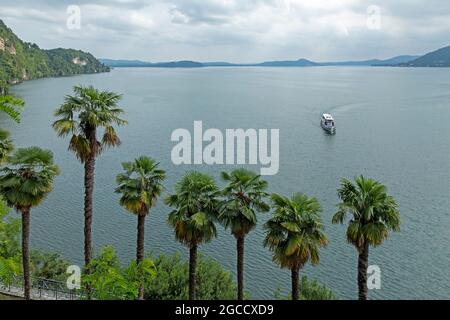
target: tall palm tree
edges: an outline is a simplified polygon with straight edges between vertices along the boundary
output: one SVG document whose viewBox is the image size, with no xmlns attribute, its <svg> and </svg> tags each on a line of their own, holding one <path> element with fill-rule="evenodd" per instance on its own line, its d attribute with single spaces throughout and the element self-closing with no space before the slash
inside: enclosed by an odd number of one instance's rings
<svg viewBox="0 0 450 320">
<path fill-rule="evenodd" d="M 131 162 L 122 163 L 122 166 L 125 172 L 117 175 L 116 179 L 118 186 L 114 192 L 121 194 L 120 203 L 123 207 L 138 217 L 137 236 L 136 262 L 139 267 L 144 260 L 144 244 L 145 218 L 148 214 L 150 209 L 155 205 L 157 199 L 161 194 L 163 190 L 162 183 L 166 175 L 165 171 L 159 169 L 159 163 L 148 157 L 143 156 Z M 144 297 L 144 284 L 141 284 L 138 297 L 141 301 Z"/>
<path fill-rule="evenodd" d="M 367 280 L 367 274 L 369 250 L 369 246 L 379 246 L 388 236 L 391 231 L 400 231 L 400 214 L 398 210 L 398 206 L 394 198 L 387 193 L 387 188 L 377 181 L 360 176 L 356 178 L 354 183 L 346 179 L 342 180 L 338 195 L 341 200 L 338 211 L 332 218 L 333 224 L 343 224 L 347 214 L 351 215 L 347 230 L 347 241 L 355 246 L 358 252 L 358 296 L 360 300 L 367 300 L 368 295 Z"/>
<path fill-rule="evenodd" d="M 9 95 L 0 96 L 0 111 L 2 111 L 9 115 L 13 120 L 19 123 L 20 121 L 20 109 L 24 106 L 25 102 L 22 99 Z"/>
<path fill-rule="evenodd" d="M 168 224 L 174 229 L 176 239 L 181 243 L 189 248 L 189 300 L 196 300 L 196 281 L 197 249 L 200 244 L 209 242 L 216 237 L 216 228 L 214 222 L 217 216 L 218 197 L 218 189 L 214 180 L 211 176 L 197 172 L 189 172 L 175 185 L 175 194 L 169 195 L 166 199 L 165 203 L 174 209 L 169 215 Z"/>
<path fill-rule="evenodd" d="M 237 299 L 242 301 L 244 297 L 244 249 L 245 237 L 257 224 L 256 212 L 266 212 L 270 210 L 269 205 L 265 202 L 265 198 L 269 195 L 265 192 L 268 186 L 267 182 L 262 180 L 260 176 L 253 172 L 245 169 L 237 169 L 230 173 L 224 172 L 221 173 L 222 179 L 228 183 L 223 192 L 224 200 L 221 205 L 219 219 L 226 229 L 230 229 L 237 242 L 237 282 L 238 286 Z"/>
<path fill-rule="evenodd" d="M 314 266 L 320 262 L 319 254 L 321 247 L 327 246 L 328 240 L 323 231 L 324 227 L 320 216 L 321 208 L 319 203 L 316 198 L 312 198 L 296 192 L 291 199 L 274 193 L 271 197 L 275 211 L 274 216 L 263 225 L 267 233 L 263 244 L 273 252 L 273 260 L 283 268 L 287 268 L 291 270 L 292 292 L 292 300 L 299 300 L 299 272 L 309 260 Z"/>
<path fill-rule="evenodd" d="M 11 166 L 3 168 L 0 175 L 0 193 L 3 197 L 8 205 L 16 209 L 22 216 L 22 251 L 24 286 L 24 296 L 28 301 L 31 297 L 30 270 L 29 235 L 30 231 L 30 215 L 31 209 L 41 203 L 52 189 L 55 176 L 59 174 L 59 170 L 53 161 L 53 154 L 49 151 L 41 149 L 37 147 L 30 147 L 32 148 L 20 149 L 9 159 Z"/>
<path fill-rule="evenodd" d="M 115 147 L 120 145 L 120 140 L 113 126 L 114 125 L 125 125 L 127 122 L 119 117 L 124 111 L 117 105 L 122 95 L 112 92 L 104 91 L 100 91 L 92 87 L 75 86 L 74 91 L 75 95 L 71 96 L 66 96 L 65 101 L 55 112 L 57 119 L 52 125 L 60 137 L 71 135 L 71 139 L 69 145 L 69 150 L 73 151 L 82 164 L 84 164 L 84 184 L 85 188 L 84 211 L 84 253 L 86 272 L 89 273 L 88 266 L 92 258 L 92 231 L 94 175 L 96 157 L 98 157 L 106 147 Z M 100 142 L 97 137 L 97 133 L 103 129 L 103 135 Z"/>
</svg>

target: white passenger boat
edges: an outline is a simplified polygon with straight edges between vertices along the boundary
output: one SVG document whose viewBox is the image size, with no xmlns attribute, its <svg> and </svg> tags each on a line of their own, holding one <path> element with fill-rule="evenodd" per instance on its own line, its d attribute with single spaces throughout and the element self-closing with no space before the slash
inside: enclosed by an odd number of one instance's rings
<svg viewBox="0 0 450 320">
<path fill-rule="evenodd" d="M 334 119 L 331 114 L 326 113 L 324 114 L 323 115 L 321 121 L 321 127 L 327 132 L 331 134 L 335 134 L 336 132 L 336 128 Z"/>
</svg>

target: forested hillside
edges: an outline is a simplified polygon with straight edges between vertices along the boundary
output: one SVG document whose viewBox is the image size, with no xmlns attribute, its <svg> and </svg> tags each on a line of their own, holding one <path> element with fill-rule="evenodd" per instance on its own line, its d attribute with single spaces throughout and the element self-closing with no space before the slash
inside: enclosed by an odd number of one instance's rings
<svg viewBox="0 0 450 320">
<path fill-rule="evenodd" d="M 0 19 L 0 94 L 4 94 L 7 90 L 9 85 L 18 83 L 26 80 L 46 77 L 59 76 L 64 76 L 89 73 L 108 72 L 109 68 L 100 63 L 92 54 L 81 51 L 70 49 L 64 49 L 42 50 L 36 44 L 24 42 L 20 39 Z"/>
</svg>

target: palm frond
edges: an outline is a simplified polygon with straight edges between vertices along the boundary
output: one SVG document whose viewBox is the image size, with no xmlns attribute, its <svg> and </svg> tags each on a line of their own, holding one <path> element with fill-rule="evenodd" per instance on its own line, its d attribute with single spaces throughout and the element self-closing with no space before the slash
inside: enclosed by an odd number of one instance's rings
<svg viewBox="0 0 450 320">
<path fill-rule="evenodd" d="M 122 167 L 126 171 L 116 176 L 116 181 L 118 185 L 115 191 L 116 193 L 121 194 L 120 204 L 129 211 L 135 214 L 148 214 L 148 212 L 155 204 L 157 198 L 161 195 L 163 188 L 162 183 L 166 176 L 166 174 L 164 170 L 159 169 L 159 163 L 156 163 L 153 159 L 143 156 L 131 162 L 122 163 Z"/>
<path fill-rule="evenodd" d="M 398 231 L 400 226 L 400 215 L 397 204 L 392 196 L 388 195 L 386 187 L 377 181 L 372 179 L 367 179 L 362 176 L 357 176 L 354 183 L 346 179 L 341 180 L 341 188 L 337 191 L 342 203 L 338 204 L 339 209 L 333 218 L 333 223 L 344 223 L 345 214 L 350 214 L 352 218 L 348 225 L 347 234 L 347 240 L 359 249 L 366 243 L 375 246 L 380 245 L 388 235 L 390 231 Z"/>
<path fill-rule="evenodd" d="M 74 89 L 74 95 L 66 96 L 64 102 L 55 112 L 55 117 L 58 119 L 52 124 L 59 137 L 63 137 L 72 134 L 69 150 L 73 151 L 81 162 L 84 162 L 91 157 L 97 157 L 107 147 L 115 147 L 120 145 L 120 140 L 114 129 L 113 125 L 123 125 L 128 122 L 120 118 L 123 111 L 118 105 L 122 95 L 112 92 L 100 91 L 92 87 L 76 86 Z M 102 128 L 104 132 L 100 142 L 96 135 Z"/>
<path fill-rule="evenodd" d="M 301 266 L 309 262 L 316 265 L 319 261 L 319 254 L 320 248 L 327 245 L 328 239 L 323 231 L 324 226 L 320 217 L 321 208 L 316 198 L 307 196 L 296 192 L 291 198 L 276 194 L 271 195 L 272 205 L 274 212 L 273 217 L 266 222 L 264 226 L 266 233 L 264 244 L 267 248 L 273 252 L 273 260 L 283 268 L 291 268 Z"/>
<path fill-rule="evenodd" d="M 20 116 L 22 109 L 25 104 L 25 103 L 22 99 L 9 95 L 3 95 L 5 96 L 0 96 L 0 110 L 10 116 L 11 118 L 12 119 L 18 123 L 20 122 Z"/>
</svg>

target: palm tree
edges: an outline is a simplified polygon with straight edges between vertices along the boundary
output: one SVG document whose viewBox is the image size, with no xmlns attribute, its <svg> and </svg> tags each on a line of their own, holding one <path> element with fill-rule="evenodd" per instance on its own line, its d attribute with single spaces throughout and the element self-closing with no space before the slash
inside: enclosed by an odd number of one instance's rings
<svg viewBox="0 0 450 320">
<path fill-rule="evenodd" d="M 168 220 L 168 224 L 174 229 L 176 239 L 181 243 L 189 248 L 189 300 L 196 300 L 196 281 L 197 249 L 200 244 L 209 242 L 216 237 L 216 230 L 214 222 L 217 215 L 218 197 L 218 189 L 214 180 L 211 176 L 197 172 L 189 172 L 175 185 L 175 194 L 167 196 L 165 203 L 174 209 L 169 215 Z"/>
<path fill-rule="evenodd" d="M 15 208 L 22 216 L 22 251 L 24 286 L 24 297 L 28 300 L 31 298 L 30 293 L 31 288 L 30 279 L 30 254 L 29 249 L 30 215 L 31 209 L 41 203 L 52 189 L 55 176 L 59 174 L 59 170 L 53 161 L 53 154 L 49 151 L 41 149 L 37 147 L 30 147 L 32 148 L 20 149 L 9 159 L 11 166 L 3 168 L 0 175 L 0 193 L 6 201 L 9 206 Z"/>
<path fill-rule="evenodd" d="M 59 137 L 72 136 L 69 145 L 69 150 L 73 151 L 82 164 L 84 164 L 84 184 L 85 188 L 84 211 L 84 253 L 86 273 L 89 273 L 88 266 L 92 258 L 92 231 L 94 175 L 96 157 L 98 157 L 106 147 L 114 147 L 120 145 L 120 140 L 113 126 L 114 124 L 119 125 L 123 125 L 127 122 L 118 117 L 124 112 L 117 105 L 122 96 L 114 92 L 100 91 L 92 87 L 74 86 L 75 96 L 66 96 L 65 101 L 56 111 L 55 115 L 58 119 L 52 124 Z M 103 129 L 103 135 L 101 141 L 98 141 L 97 134 L 100 129 Z"/>
<path fill-rule="evenodd" d="M 12 142 L 9 137 L 10 136 L 9 132 L 0 129 L 0 165 L 4 163 L 7 159 L 9 155 L 13 150 L 13 146 Z"/>
<path fill-rule="evenodd" d="M 347 230 L 347 238 L 348 242 L 354 245 L 358 251 L 358 291 L 360 300 L 367 300 L 368 295 L 367 280 L 367 274 L 369 250 L 369 246 L 379 246 L 388 236 L 391 231 L 400 231 L 400 214 L 398 210 L 398 206 L 394 198 L 387 193 L 387 188 L 377 181 L 360 176 L 355 179 L 355 183 L 343 178 L 338 194 L 341 200 L 338 211 L 334 216 L 332 220 L 333 224 L 343 224 L 347 214 L 352 215 Z"/>
<path fill-rule="evenodd" d="M 18 123 L 20 122 L 20 109 L 24 106 L 25 102 L 22 99 L 9 95 L 0 96 L 0 111 L 2 111 L 9 115 L 12 119 Z"/>
<path fill-rule="evenodd" d="M 271 197 L 275 211 L 274 216 L 263 225 L 267 233 L 263 244 L 273 252 L 273 260 L 283 268 L 287 268 L 291 270 L 292 292 L 292 300 L 299 300 L 299 272 L 309 260 L 314 266 L 320 262 L 319 254 L 321 247 L 327 246 L 328 240 L 323 231 L 324 227 L 320 216 L 321 208 L 319 203 L 316 198 L 312 198 L 296 192 L 291 199 L 274 193 Z"/>
<path fill-rule="evenodd" d="M 4 112 L 11 118 L 18 123 L 20 122 L 20 110 L 25 104 L 23 100 L 19 98 L 12 96 L 9 95 L 5 96 L 0 96 L 0 111 Z M 13 144 L 9 137 L 10 136 L 9 132 L 0 129 L 0 165 L 4 163 L 7 159 L 8 155 L 12 152 L 13 148 Z"/>
<path fill-rule="evenodd" d="M 129 162 L 123 163 L 122 166 L 125 172 L 118 175 L 116 179 L 118 186 L 114 192 L 121 194 L 120 203 L 123 207 L 138 217 L 137 236 L 137 245 L 136 262 L 139 267 L 144 260 L 144 242 L 145 218 L 148 214 L 150 209 L 155 205 L 157 199 L 161 194 L 163 190 L 162 182 L 166 176 L 165 171 L 158 168 L 159 164 L 152 159 L 144 156 Z M 144 286 L 141 284 L 138 297 L 141 301 L 144 297 Z"/>
<path fill-rule="evenodd" d="M 265 192 L 268 186 L 267 182 L 262 180 L 260 176 L 253 172 L 245 169 L 237 169 L 230 173 L 221 172 L 222 179 L 229 183 L 222 192 L 225 198 L 221 205 L 219 218 L 226 229 L 230 229 L 237 242 L 237 279 L 238 287 L 237 300 L 243 300 L 244 296 L 244 245 L 246 236 L 257 224 L 256 212 L 266 212 L 270 210 L 269 205 L 265 202 L 265 198 L 269 195 Z"/>
</svg>

